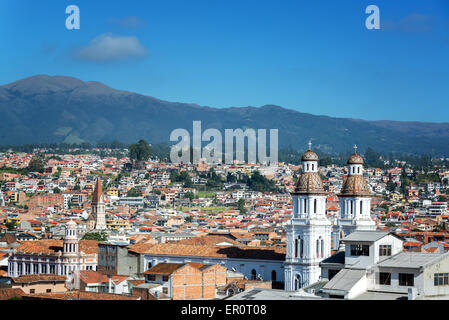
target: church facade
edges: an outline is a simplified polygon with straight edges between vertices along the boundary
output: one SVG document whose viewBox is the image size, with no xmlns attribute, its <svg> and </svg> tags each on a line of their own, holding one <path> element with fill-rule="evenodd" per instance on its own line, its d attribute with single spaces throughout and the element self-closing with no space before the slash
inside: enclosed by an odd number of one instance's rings
<svg viewBox="0 0 449 320">
<path fill-rule="evenodd" d="M 292 195 L 293 209 L 291 221 L 286 225 L 287 237 L 287 246 L 286 259 L 284 265 L 285 291 L 295 291 L 320 281 L 321 275 L 320 262 L 331 256 L 331 250 L 338 250 L 343 236 L 358 230 L 375 230 L 376 226 L 370 215 L 371 192 L 367 183 L 363 176 L 363 159 L 355 151 L 348 161 L 348 176 L 345 180 L 341 191 L 339 195 L 340 203 L 339 215 L 334 226 L 326 217 L 326 200 L 327 196 L 320 176 L 318 172 L 318 156 L 311 149 L 311 142 L 309 148 L 302 158 L 302 173 L 298 180 Z"/>
</svg>

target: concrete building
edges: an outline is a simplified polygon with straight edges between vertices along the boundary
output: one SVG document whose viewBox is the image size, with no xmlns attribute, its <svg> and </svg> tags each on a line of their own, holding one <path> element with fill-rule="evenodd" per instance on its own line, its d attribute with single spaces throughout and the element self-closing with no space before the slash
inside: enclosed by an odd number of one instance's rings
<svg viewBox="0 0 449 320">
<path fill-rule="evenodd" d="M 364 299 L 368 300 L 377 299 L 407 299 L 411 300 L 420 299 L 449 299 L 449 253 L 402 252 L 402 239 L 390 233 L 370 231 L 357 231 L 343 239 L 345 246 L 344 255 L 340 252 L 321 263 L 324 283 L 318 293 L 328 298 L 353 299 Z"/>
<path fill-rule="evenodd" d="M 98 272 L 107 275 L 126 275 L 134 277 L 139 277 L 144 271 L 143 257 L 138 253 L 128 250 L 127 245 L 123 245 L 106 243 L 98 243 Z"/>
</svg>

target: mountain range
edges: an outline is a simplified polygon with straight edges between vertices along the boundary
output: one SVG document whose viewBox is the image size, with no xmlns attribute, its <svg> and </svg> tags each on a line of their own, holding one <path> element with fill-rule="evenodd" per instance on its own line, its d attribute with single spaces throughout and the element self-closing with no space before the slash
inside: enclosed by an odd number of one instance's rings
<svg viewBox="0 0 449 320">
<path fill-rule="evenodd" d="M 0 145 L 12 145 L 60 142 L 72 143 L 89 142 L 94 144 L 100 141 L 110 142 L 116 140 L 126 143 L 134 143 L 143 138 L 152 143 L 168 142 L 172 130 L 182 128 L 192 131 L 192 121 L 202 120 L 202 129 L 215 128 L 220 130 L 241 128 L 268 129 L 279 129 L 279 146 L 303 150 L 307 147 L 307 142 L 312 139 L 314 147 L 326 153 L 348 152 L 356 143 L 362 151 L 368 147 L 385 154 L 393 153 L 449 155 L 449 123 L 434 123 L 391 121 L 375 121 L 314 115 L 284 108 L 278 106 L 214 108 L 185 103 L 169 102 L 127 91 L 116 90 L 98 82 L 86 82 L 72 77 L 60 76 L 37 75 L 8 84 L 0 87 L 0 112 L 1 116 L 0 137 Z"/>
</svg>

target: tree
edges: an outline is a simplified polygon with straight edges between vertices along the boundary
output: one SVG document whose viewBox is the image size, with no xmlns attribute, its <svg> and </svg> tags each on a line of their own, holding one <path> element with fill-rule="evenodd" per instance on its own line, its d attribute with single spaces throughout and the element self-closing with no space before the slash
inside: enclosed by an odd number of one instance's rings
<svg viewBox="0 0 449 320">
<path fill-rule="evenodd" d="M 142 196 L 142 192 L 138 189 L 133 187 L 133 188 L 130 189 L 127 193 L 127 197 L 140 197 Z"/>
<path fill-rule="evenodd" d="M 133 166 L 140 168 L 144 167 L 143 166 L 143 162 L 148 160 L 151 155 L 151 150 L 148 143 L 145 140 L 141 139 L 137 144 L 133 144 L 129 146 L 129 156 L 130 158 L 133 162 Z"/>
<path fill-rule="evenodd" d="M 45 162 L 42 156 L 35 155 L 30 161 L 28 165 L 28 170 L 31 172 L 36 172 L 43 173 L 44 171 Z"/>
<path fill-rule="evenodd" d="M 62 193 L 61 192 L 61 190 L 57 187 L 56 186 L 53 190 L 53 193 L 58 194 Z"/>
<path fill-rule="evenodd" d="M 237 181 L 237 177 L 230 172 L 227 173 L 226 181 L 229 183 L 235 183 Z"/>
<path fill-rule="evenodd" d="M 6 226 L 8 231 L 13 231 L 15 230 L 17 226 L 17 222 L 13 220 L 12 221 L 6 222 L 5 225 Z"/>
<path fill-rule="evenodd" d="M 247 209 L 245 207 L 245 200 L 242 198 L 241 197 L 238 201 L 238 209 L 240 213 L 240 214 L 245 215 L 247 213 Z"/>
<path fill-rule="evenodd" d="M 185 196 L 190 199 L 191 202 L 193 200 L 195 196 L 194 196 L 193 192 L 190 191 L 185 194 Z"/>
<path fill-rule="evenodd" d="M 390 180 L 389 180 L 386 185 L 386 189 L 391 192 L 394 192 L 395 191 L 397 186 L 396 183 L 395 183 Z"/>
<path fill-rule="evenodd" d="M 191 216 L 187 216 L 186 218 L 185 216 L 185 222 L 189 222 L 188 223 L 192 222 L 192 217 Z"/>
<path fill-rule="evenodd" d="M 107 241 L 108 239 L 107 234 L 104 232 L 89 232 L 91 233 L 86 233 L 81 240 L 90 240 L 103 241 Z"/>
<path fill-rule="evenodd" d="M 62 172 L 62 168 L 61 167 L 57 167 L 57 171 L 54 175 L 59 178 L 60 177 Z"/>
</svg>

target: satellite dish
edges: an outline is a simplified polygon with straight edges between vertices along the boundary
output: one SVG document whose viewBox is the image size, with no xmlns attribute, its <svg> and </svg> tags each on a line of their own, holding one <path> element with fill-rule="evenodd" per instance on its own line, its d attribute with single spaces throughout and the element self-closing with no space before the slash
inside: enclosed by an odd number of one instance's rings
<svg viewBox="0 0 449 320">
<path fill-rule="evenodd" d="M 234 267 L 233 266 L 231 270 L 234 272 L 236 272 L 236 268 Z"/>
</svg>

